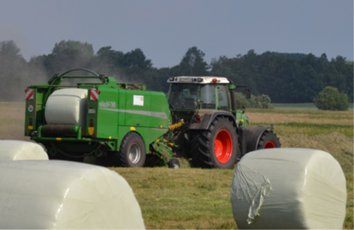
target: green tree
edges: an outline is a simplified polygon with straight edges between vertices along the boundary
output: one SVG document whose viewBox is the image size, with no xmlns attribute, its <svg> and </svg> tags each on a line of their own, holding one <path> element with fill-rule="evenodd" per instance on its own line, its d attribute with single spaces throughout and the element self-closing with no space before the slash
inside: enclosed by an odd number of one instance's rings
<svg viewBox="0 0 354 230">
<path fill-rule="evenodd" d="M 337 88 L 331 86 L 327 86 L 314 98 L 314 102 L 317 108 L 324 110 L 347 110 L 349 106 L 348 97 L 345 93 L 340 92 Z"/>
<path fill-rule="evenodd" d="M 247 97 L 241 93 L 237 93 L 233 94 L 234 96 L 233 100 L 237 101 L 236 102 L 236 109 L 242 109 L 250 107 L 250 103 L 249 99 L 245 98 Z"/>
<path fill-rule="evenodd" d="M 107 46 L 99 49 L 96 55 L 95 66 L 97 65 L 97 67 L 102 67 L 102 69 L 114 70 L 115 69 L 118 67 L 121 67 L 123 64 L 124 57 L 124 53 L 120 51 L 112 50 L 111 46 Z"/>
<path fill-rule="evenodd" d="M 123 61 L 124 67 L 125 67 L 131 70 L 136 71 L 142 70 L 146 70 L 152 67 L 152 65 L 151 60 L 146 59 L 146 57 L 141 49 L 138 48 L 124 54 Z"/>
<path fill-rule="evenodd" d="M 69 69 L 81 67 L 84 68 L 89 68 L 92 66 L 92 62 L 94 57 L 94 52 L 93 48 L 91 44 L 85 42 L 75 41 L 70 40 L 65 42 L 64 40 L 56 43 L 52 51 L 52 53 L 43 57 L 38 57 L 38 59 L 42 59 L 44 68 L 45 68 L 49 76 L 51 76 L 55 73 L 61 72 L 65 71 Z M 34 59 L 33 62 L 37 62 Z"/>
<path fill-rule="evenodd" d="M 262 94 L 262 95 L 256 97 L 256 101 L 258 105 L 259 108 L 270 108 L 271 106 L 271 100 L 269 96 L 267 95 Z"/>
<path fill-rule="evenodd" d="M 208 65 L 204 60 L 205 53 L 196 47 L 193 47 L 189 48 L 178 66 L 176 66 L 172 69 L 173 75 L 204 75 L 208 74 Z"/>
<path fill-rule="evenodd" d="M 312 54 L 296 54 L 288 53 L 266 52 L 262 54 L 257 54 L 251 49 L 246 55 L 238 55 L 232 58 L 222 57 L 213 60 L 211 74 L 216 75 L 226 76 L 233 80 L 234 83 L 249 86 L 254 94 L 258 95 L 263 94 L 269 95 L 273 102 L 290 103 L 297 103 L 310 102 L 326 85 L 330 85 L 351 96 L 352 101 L 353 89 L 353 63 L 340 56 L 328 62 L 327 56 L 323 53 L 319 58 Z"/>
<path fill-rule="evenodd" d="M 20 50 L 14 41 L 4 41 L 0 43 L 0 83 L 0 101 L 3 100 L 7 101 L 10 100 L 17 100 L 22 99 L 24 93 L 22 93 L 28 82 L 30 80 L 26 61 L 20 53 Z"/>
<path fill-rule="evenodd" d="M 0 54 L 2 57 L 15 58 L 23 59 L 22 55 L 20 53 L 20 49 L 19 49 L 14 41 L 10 40 L 11 41 L 6 41 L 0 42 Z"/>
<path fill-rule="evenodd" d="M 236 102 L 236 107 L 237 109 L 252 108 L 263 108 L 261 109 L 271 108 L 271 100 L 269 96 L 267 95 L 261 95 L 257 96 L 253 95 L 252 94 L 250 98 L 247 98 L 244 94 L 240 93 L 235 93 L 233 98 Z"/>
<path fill-rule="evenodd" d="M 124 57 L 124 53 L 120 51 L 113 50 L 111 46 L 106 46 L 101 48 L 100 48 L 91 63 L 91 68 L 100 73 L 105 74 L 115 75 L 121 78 L 125 77 L 123 63 Z M 119 79 L 122 80 L 124 79 Z"/>
</svg>

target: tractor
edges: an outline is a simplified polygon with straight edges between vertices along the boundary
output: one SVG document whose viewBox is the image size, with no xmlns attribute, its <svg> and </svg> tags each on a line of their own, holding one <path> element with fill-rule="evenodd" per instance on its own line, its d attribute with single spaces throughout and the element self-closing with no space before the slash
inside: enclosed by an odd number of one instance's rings
<svg viewBox="0 0 354 230">
<path fill-rule="evenodd" d="M 173 124 L 184 124 L 173 130 L 170 136 L 171 141 L 177 144 L 176 151 L 189 158 L 194 166 L 201 167 L 232 168 L 237 161 L 248 152 L 259 149 L 280 147 L 281 145 L 277 136 L 274 132 L 272 126 L 248 126 L 249 122 L 244 110 L 238 110 L 235 94 L 241 91 L 248 95 L 250 91 L 241 86 L 238 87 L 225 77 L 207 76 L 179 76 L 177 77 L 169 77 L 168 82 L 170 86 L 168 94 L 168 100 L 172 117 Z"/>
</svg>

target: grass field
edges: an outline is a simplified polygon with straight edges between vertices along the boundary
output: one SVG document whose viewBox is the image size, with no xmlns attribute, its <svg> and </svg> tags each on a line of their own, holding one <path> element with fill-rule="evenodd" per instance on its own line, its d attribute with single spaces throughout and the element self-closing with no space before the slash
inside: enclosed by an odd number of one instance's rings
<svg viewBox="0 0 354 230">
<path fill-rule="evenodd" d="M 194 169 L 186 167 L 176 170 L 165 168 L 142 168 L 138 169 L 122 168 L 111 168 L 116 172 L 120 173 L 131 185 L 141 206 L 145 223 L 147 228 L 227 228 L 236 228 L 232 215 L 230 201 L 230 192 L 233 170 L 199 169 Z M 331 153 L 339 162 L 344 170 L 347 182 L 348 199 L 347 204 L 347 214 L 344 228 L 353 230 L 353 111 L 337 112 L 319 111 L 310 106 L 295 107 L 283 106 L 277 106 L 273 109 L 263 110 L 251 110 L 247 112 L 253 124 L 273 124 L 275 130 L 280 138 L 283 147 L 302 147 L 320 149 Z M 0 103 L 0 139 L 28 139 L 23 136 L 23 123 L 24 105 L 20 103 Z"/>
</svg>

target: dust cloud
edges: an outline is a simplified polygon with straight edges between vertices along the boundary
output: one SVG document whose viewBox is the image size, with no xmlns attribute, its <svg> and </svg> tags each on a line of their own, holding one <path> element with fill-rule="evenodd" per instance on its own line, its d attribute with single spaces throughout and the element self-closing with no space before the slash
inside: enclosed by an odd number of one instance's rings
<svg viewBox="0 0 354 230">
<path fill-rule="evenodd" d="M 0 43 L 0 101 L 24 101 L 24 91 L 27 86 L 34 84 L 43 83 L 47 78 L 45 73 L 41 66 L 36 64 L 36 65 L 26 61 L 20 53 L 19 49 L 13 41 L 4 41 Z"/>
</svg>

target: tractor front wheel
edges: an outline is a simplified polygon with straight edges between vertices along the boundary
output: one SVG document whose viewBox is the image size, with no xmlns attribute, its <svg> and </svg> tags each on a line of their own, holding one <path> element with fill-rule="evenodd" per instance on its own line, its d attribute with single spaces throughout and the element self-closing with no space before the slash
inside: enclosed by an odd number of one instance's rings
<svg viewBox="0 0 354 230">
<path fill-rule="evenodd" d="M 121 145 L 121 150 L 119 154 L 119 157 L 121 165 L 125 167 L 141 167 L 145 164 L 146 155 L 144 143 L 141 137 L 141 136 L 134 132 L 129 132 L 125 137 Z"/>
<path fill-rule="evenodd" d="M 237 153 L 238 145 L 236 133 L 236 128 L 233 123 L 230 119 L 224 117 L 220 117 L 215 119 L 208 130 L 203 131 L 196 133 L 192 141 L 192 151 L 193 161 L 194 165 L 204 167 L 227 168 L 232 168 L 236 162 L 237 158 Z"/>
</svg>

